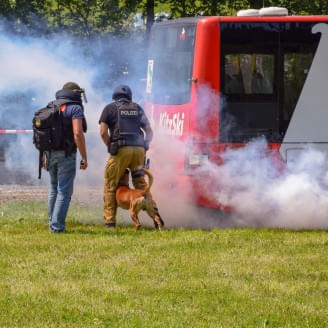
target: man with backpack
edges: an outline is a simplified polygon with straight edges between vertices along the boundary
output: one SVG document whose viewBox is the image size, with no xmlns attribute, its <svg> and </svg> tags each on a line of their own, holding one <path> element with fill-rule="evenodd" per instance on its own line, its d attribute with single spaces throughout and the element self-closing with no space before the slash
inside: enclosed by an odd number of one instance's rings
<svg viewBox="0 0 328 328">
<path fill-rule="evenodd" d="M 132 92 L 129 86 L 125 85 L 119 85 L 114 91 L 112 96 L 113 102 L 104 108 L 99 120 L 100 128 L 100 136 L 107 147 L 110 155 L 105 167 L 104 186 L 104 217 L 105 225 L 109 228 L 114 228 L 116 225 L 116 212 L 117 208 L 116 199 L 116 190 L 120 180 L 127 168 L 131 170 L 133 186 L 137 189 L 145 189 L 147 185 L 144 176 L 144 171 L 140 170 L 144 165 L 145 161 L 145 153 L 148 149 L 153 136 L 153 133 L 148 120 L 143 110 L 139 105 L 132 101 Z M 155 212 L 160 219 L 157 207 L 153 200 Z"/>
<path fill-rule="evenodd" d="M 49 171 L 50 179 L 50 189 L 48 199 L 48 210 L 50 231 L 56 233 L 60 233 L 65 231 L 65 226 L 66 218 L 73 190 L 73 185 L 76 173 L 76 153 L 78 148 L 81 158 L 80 168 L 84 170 L 88 167 L 87 156 L 84 134 L 87 128 L 82 101 L 82 93 L 84 96 L 84 90 L 76 83 L 72 82 L 68 82 L 56 94 L 56 100 L 51 102 L 44 108 L 35 113 L 33 121 L 33 131 L 34 129 L 33 141 L 36 147 L 40 152 L 40 159 L 42 166 Z M 39 179 L 41 176 L 41 171 L 39 171 Z"/>
</svg>

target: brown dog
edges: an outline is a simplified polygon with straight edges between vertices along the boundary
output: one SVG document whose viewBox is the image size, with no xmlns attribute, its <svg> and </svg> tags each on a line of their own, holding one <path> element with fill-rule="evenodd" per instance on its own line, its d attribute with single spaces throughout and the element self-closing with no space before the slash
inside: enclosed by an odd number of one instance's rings
<svg viewBox="0 0 328 328">
<path fill-rule="evenodd" d="M 144 209 L 153 220 L 155 227 L 160 230 L 162 230 L 164 223 L 159 215 L 155 212 L 152 200 L 148 196 L 149 191 L 153 182 L 153 177 L 150 171 L 145 168 L 141 168 L 147 175 L 149 180 L 148 185 L 145 190 L 137 189 L 133 189 L 129 188 L 129 171 L 130 170 L 126 169 L 123 176 L 120 181 L 119 185 L 116 191 L 116 198 L 117 206 L 127 210 L 129 210 L 131 217 L 135 224 L 137 231 L 141 225 L 138 216 L 139 211 Z"/>
</svg>

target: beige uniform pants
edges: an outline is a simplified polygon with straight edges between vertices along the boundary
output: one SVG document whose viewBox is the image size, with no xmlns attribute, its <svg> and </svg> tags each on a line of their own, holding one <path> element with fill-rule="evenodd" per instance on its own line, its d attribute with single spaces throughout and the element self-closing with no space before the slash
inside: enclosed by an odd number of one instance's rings
<svg viewBox="0 0 328 328">
<path fill-rule="evenodd" d="M 126 146 L 119 148 L 117 155 L 111 155 L 108 160 L 105 167 L 104 182 L 104 219 L 105 223 L 116 223 L 116 210 L 117 208 L 115 195 L 118 184 L 126 168 L 129 168 L 132 172 L 137 170 L 144 165 L 145 151 L 143 147 Z M 133 184 L 134 188 L 139 189 L 144 189 L 147 184 L 144 177 L 143 176 L 136 178 L 132 179 Z M 154 201 L 154 207 L 157 207 L 155 203 Z"/>
</svg>

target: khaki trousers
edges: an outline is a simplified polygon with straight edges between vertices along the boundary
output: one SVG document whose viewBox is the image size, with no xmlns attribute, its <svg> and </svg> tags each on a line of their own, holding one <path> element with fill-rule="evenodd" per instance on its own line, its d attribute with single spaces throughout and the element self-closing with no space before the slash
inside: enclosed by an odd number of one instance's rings
<svg viewBox="0 0 328 328">
<path fill-rule="evenodd" d="M 111 155 L 107 161 L 105 168 L 104 181 L 104 210 L 103 214 L 105 223 L 116 223 L 116 212 L 117 208 L 116 201 L 116 190 L 119 182 L 124 173 L 125 169 L 129 168 L 132 172 L 137 170 L 144 165 L 145 151 L 143 147 L 126 146 L 119 148 L 117 155 Z M 133 184 L 134 188 L 139 189 L 144 189 L 147 185 L 145 178 L 143 176 L 136 178 L 132 179 Z M 154 201 L 154 207 L 157 207 Z"/>
</svg>

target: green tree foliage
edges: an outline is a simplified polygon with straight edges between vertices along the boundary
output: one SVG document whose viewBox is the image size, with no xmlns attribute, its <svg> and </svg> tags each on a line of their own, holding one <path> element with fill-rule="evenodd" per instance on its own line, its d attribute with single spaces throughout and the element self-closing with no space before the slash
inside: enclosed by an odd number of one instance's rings
<svg viewBox="0 0 328 328">
<path fill-rule="evenodd" d="M 268 7 L 272 6 L 275 7 L 284 7 L 288 9 L 290 14 L 297 15 L 319 15 L 328 14 L 328 0 L 305 0 L 301 1 L 297 0 L 198 0 L 194 1 L 190 0 L 171 0 L 167 1 L 161 0 L 169 5 L 170 11 L 174 18 L 191 16 L 202 15 L 206 16 L 207 15 L 235 15 L 238 10 L 252 8 L 261 9 L 263 6 Z"/>
<path fill-rule="evenodd" d="M 85 38 L 95 35 L 104 35 L 110 33 L 123 33 L 129 31 L 133 25 L 133 17 L 136 12 L 141 13 L 147 22 L 146 30 L 147 35 L 154 20 L 155 11 L 164 10 L 174 18 L 202 15 L 235 15 L 238 10 L 242 9 L 275 6 L 286 7 L 292 15 L 305 15 L 328 14 L 328 0 L 322 0 L 200 0 L 86 0 L 0 0 L 0 15 L 14 22 L 18 33 L 24 26 L 38 33 L 47 33 L 52 31 L 63 30 L 71 34 L 78 35 Z"/>
<path fill-rule="evenodd" d="M 288 8 L 289 14 L 296 15 L 328 15 L 328 0 L 302 0 L 304 1 L 295 0 L 249 0 L 249 8 L 262 8 L 264 3 L 265 7 L 275 6 L 279 7 L 283 7 Z"/>
<path fill-rule="evenodd" d="M 49 10 L 49 18 L 57 28 L 66 30 L 73 34 L 88 37 L 97 34 L 102 34 L 112 32 L 123 32 L 126 25 L 124 23 L 128 19 L 129 13 L 124 6 L 122 7 L 119 0 L 105 1 L 107 0 L 58 0 L 53 3 L 53 9 Z"/>
<path fill-rule="evenodd" d="M 1 16 L 4 17 L 9 18 L 12 13 L 12 11 L 11 4 L 9 0 L 1 0 L 0 3 L 0 18 Z"/>
<path fill-rule="evenodd" d="M 202 0 L 199 6 L 203 15 L 209 16 L 213 16 L 218 15 L 219 12 L 221 11 L 220 8 L 222 5 L 225 6 L 224 2 L 220 0 Z"/>
<path fill-rule="evenodd" d="M 160 0 L 123 0 L 122 3 L 124 7 L 128 8 L 128 11 L 136 13 L 137 12 L 141 12 L 142 16 L 147 19 L 146 20 L 146 34 L 148 37 L 152 24 L 154 23 L 155 9 L 158 5 L 160 2 Z"/>
<path fill-rule="evenodd" d="M 135 9 L 135 6 L 125 6 L 123 0 L 20 0 L 1 0 L 0 5 L 0 17 L 10 18 L 15 27 L 16 31 L 20 31 L 23 27 L 30 30 L 44 34 L 54 31 L 62 31 L 82 37 L 87 37 L 110 33 L 123 33 L 127 31 L 132 24 L 131 16 Z"/>
<path fill-rule="evenodd" d="M 199 9 L 199 1 L 181 0 L 170 0 L 164 2 L 168 3 L 171 11 L 172 17 L 176 18 L 181 17 L 186 17 L 195 16 L 200 14 Z"/>
<path fill-rule="evenodd" d="M 40 31 L 44 32 L 47 28 L 47 20 L 45 11 L 46 5 L 46 1 L 42 0 L 2 0 L 0 3 L 0 15 L 13 23 L 12 25 L 13 29 L 17 32 L 24 31 L 28 29 L 35 32 Z"/>
</svg>

